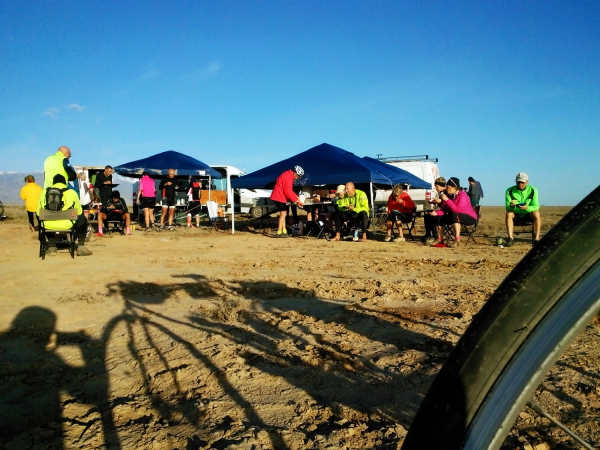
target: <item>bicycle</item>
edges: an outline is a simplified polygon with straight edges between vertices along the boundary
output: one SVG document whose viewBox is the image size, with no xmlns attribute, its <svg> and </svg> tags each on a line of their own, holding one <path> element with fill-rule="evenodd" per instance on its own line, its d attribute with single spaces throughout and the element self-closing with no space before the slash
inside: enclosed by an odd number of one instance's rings
<svg viewBox="0 0 600 450">
<path fill-rule="evenodd" d="M 402 449 L 440 448 L 496 449 L 501 446 L 517 417 L 542 381 L 545 374 L 571 341 L 600 310 L 600 185 L 566 215 L 523 259 L 502 283 L 477 315 L 438 374 L 420 407 L 404 441 Z"/>
</svg>

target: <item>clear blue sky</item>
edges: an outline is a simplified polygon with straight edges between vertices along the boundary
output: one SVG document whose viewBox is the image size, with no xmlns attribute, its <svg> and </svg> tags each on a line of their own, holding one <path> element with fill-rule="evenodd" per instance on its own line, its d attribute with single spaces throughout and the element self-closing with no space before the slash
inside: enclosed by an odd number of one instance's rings
<svg viewBox="0 0 600 450">
<path fill-rule="evenodd" d="M 532 183 L 540 188 L 542 204 L 574 204 L 598 184 L 600 161 L 600 1 L 521 1 L 426 2 L 380 1 L 144 1 L 0 1 L 0 170 L 40 171 L 43 159 L 62 144 L 72 147 L 72 164 L 118 164 L 169 149 L 185 152 L 207 163 L 228 163 L 252 171 L 326 141 L 362 156 L 380 153 L 389 156 L 426 153 L 438 157 L 444 176 L 474 176 L 482 182 L 486 195 L 485 204 L 497 204 L 518 170 L 528 172 Z"/>
</svg>

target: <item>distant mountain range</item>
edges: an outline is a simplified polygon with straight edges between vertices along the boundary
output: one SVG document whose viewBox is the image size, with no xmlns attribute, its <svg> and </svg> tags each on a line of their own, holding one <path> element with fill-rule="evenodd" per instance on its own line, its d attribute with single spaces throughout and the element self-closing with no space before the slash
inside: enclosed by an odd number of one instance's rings
<svg viewBox="0 0 600 450">
<path fill-rule="evenodd" d="M 36 183 L 43 187 L 44 174 L 40 172 L 21 173 L 0 171 L 0 201 L 8 205 L 18 205 L 23 203 L 20 197 L 20 191 L 24 184 L 24 177 L 27 175 L 34 175 Z M 129 205 L 132 202 L 133 183 L 134 179 L 125 178 L 115 174 L 112 181 L 120 185 L 116 188 Z"/>
</svg>

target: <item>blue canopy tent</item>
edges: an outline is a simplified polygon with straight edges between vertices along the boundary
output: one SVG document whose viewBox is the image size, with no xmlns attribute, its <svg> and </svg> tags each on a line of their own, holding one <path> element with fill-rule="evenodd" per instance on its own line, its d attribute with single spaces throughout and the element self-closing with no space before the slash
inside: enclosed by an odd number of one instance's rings
<svg viewBox="0 0 600 450">
<path fill-rule="evenodd" d="M 297 182 L 301 185 L 314 185 L 339 184 L 351 180 L 356 183 L 372 183 L 390 185 L 395 184 L 390 177 L 380 171 L 370 166 L 361 158 L 350 152 L 327 143 L 323 143 L 291 157 L 239 178 L 232 183 L 233 187 L 238 188 L 259 189 L 257 188 L 269 189 L 273 188 L 276 179 L 282 172 L 299 164 L 305 170 L 305 176 Z"/>
<path fill-rule="evenodd" d="M 299 164 L 304 170 L 305 174 L 297 183 L 301 185 L 330 185 L 344 183 L 352 180 L 354 183 L 369 184 L 371 203 L 373 205 L 373 184 L 392 185 L 402 182 L 398 171 L 402 172 L 402 180 L 407 180 L 412 175 L 402 170 L 390 166 L 384 170 L 376 165 L 361 158 L 350 152 L 327 143 L 323 143 L 291 157 L 239 178 L 231 183 L 234 188 L 263 189 L 269 189 L 273 188 L 276 178 L 283 172 Z"/>
<path fill-rule="evenodd" d="M 115 167 L 115 171 L 120 175 L 131 177 L 140 178 L 145 170 L 151 175 L 167 175 L 169 168 L 175 169 L 176 175 L 191 176 L 206 176 L 214 178 L 221 178 L 221 174 L 217 171 L 206 164 L 192 157 L 172 150 L 168 150 L 149 157 L 129 162 Z"/>
<path fill-rule="evenodd" d="M 145 158 L 129 162 L 115 167 L 114 170 L 120 175 L 135 178 L 141 178 L 144 172 L 147 172 L 151 177 L 156 178 L 168 175 L 168 169 L 175 169 L 175 176 L 197 176 L 208 177 L 208 199 L 211 200 L 211 178 L 222 178 L 220 173 L 206 164 L 192 157 L 172 150 L 168 150 Z"/>
<path fill-rule="evenodd" d="M 364 163 L 366 163 L 369 167 L 382 173 L 389 177 L 394 183 L 392 184 L 406 184 L 415 189 L 432 189 L 431 183 L 430 183 L 414 175 L 407 171 L 370 157 L 366 156 L 362 158 Z"/>
</svg>

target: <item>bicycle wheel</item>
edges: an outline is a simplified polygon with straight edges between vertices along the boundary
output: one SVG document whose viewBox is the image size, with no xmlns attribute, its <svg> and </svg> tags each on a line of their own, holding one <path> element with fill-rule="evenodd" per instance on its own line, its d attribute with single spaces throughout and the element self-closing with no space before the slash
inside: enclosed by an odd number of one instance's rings
<svg viewBox="0 0 600 450">
<path fill-rule="evenodd" d="M 564 217 L 523 259 L 502 283 L 474 319 L 434 381 L 417 413 L 403 444 L 403 449 L 424 448 L 499 448 L 519 413 L 542 379 L 545 373 L 576 334 L 600 309 L 600 187 L 598 187 Z"/>
</svg>

